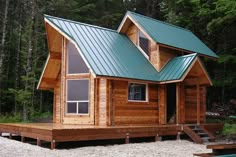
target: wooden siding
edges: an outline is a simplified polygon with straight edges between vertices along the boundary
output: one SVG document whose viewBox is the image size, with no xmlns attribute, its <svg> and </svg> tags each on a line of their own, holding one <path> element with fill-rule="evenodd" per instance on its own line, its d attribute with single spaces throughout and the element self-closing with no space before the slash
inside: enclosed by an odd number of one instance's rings
<svg viewBox="0 0 236 157">
<path fill-rule="evenodd" d="M 197 86 L 191 86 L 185 85 L 184 89 L 185 97 L 185 123 L 197 123 L 197 118 L 198 114 L 197 109 Z M 205 91 L 206 91 L 204 86 L 200 86 L 199 89 L 200 94 L 199 92 L 200 110 L 200 123 L 205 122 L 206 103 L 205 95 Z"/>
<path fill-rule="evenodd" d="M 126 33 L 130 40 L 136 45 L 138 44 L 137 41 L 138 43 L 138 38 L 137 40 L 138 36 L 138 29 L 134 24 L 130 24 L 132 25 L 128 28 L 127 33 Z"/>
<path fill-rule="evenodd" d="M 132 102 L 128 101 L 128 81 L 119 81 L 115 80 L 117 81 L 113 81 L 112 97 L 114 109 L 113 111 L 114 113 L 114 124 L 117 125 L 122 125 L 143 124 L 158 124 L 159 111 L 158 110 L 158 86 L 154 84 L 148 84 L 148 93 L 149 97 L 148 98 L 149 102 Z"/>
<path fill-rule="evenodd" d="M 61 79 L 59 75 L 55 88 L 54 89 L 54 95 L 53 110 L 53 122 L 56 123 L 61 123 L 61 90 L 60 88 L 61 84 Z"/>
<path fill-rule="evenodd" d="M 165 47 L 159 46 L 159 54 L 160 52 L 159 57 L 159 70 L 161 70 L 166 64 L 169 60 L 177 56 L 177 52 L 176 51 Z"/>
<path fill-rule="evenodd" d="M 98 99 L 96 100 L 98 101 L 97 104 L 97 111 L 96 120 L 97 118 L 96 124 L 99 125 L 107 125 L 108 119 L 108 80 L 106 79 L 100 79 L 98 80 L 97 89 L 98 87 L 97 92 L 98 92 L 97 95 Z"/>
</svg>

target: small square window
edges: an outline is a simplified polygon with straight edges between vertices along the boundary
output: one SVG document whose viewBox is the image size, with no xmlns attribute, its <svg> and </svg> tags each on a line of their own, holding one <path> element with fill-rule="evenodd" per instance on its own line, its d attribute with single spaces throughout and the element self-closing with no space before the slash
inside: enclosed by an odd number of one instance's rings
<svg viewBox="0 0 236 157">
<path fill-rule="evenodd" d="M 67 102 L 67 113 L 77 113 L 77 102 Z"/>
<path fill-rule="evenodd" d="M 145 84 L 129 83 L 128 90 L 128 100 L 135 101 L 144 101 L 148 100 L 146 98 L 146 84 Z"/>
<path fill-rule="evenodd" d="M 87 114 L 88 112 L 88 102 L 79 102 L 79 106 L 77 107 L 79 107 L 78 112 L 80 114 Z"/>
</svg>

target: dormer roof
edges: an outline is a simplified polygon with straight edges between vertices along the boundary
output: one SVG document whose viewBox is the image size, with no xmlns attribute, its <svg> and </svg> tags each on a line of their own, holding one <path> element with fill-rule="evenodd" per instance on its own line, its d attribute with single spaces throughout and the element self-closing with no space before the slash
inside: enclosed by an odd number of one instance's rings
<svg viewBox="0 0 236 157">
<path fill-rule="evenodd" d="M 132 12 L 128 11 L 127 12 L 122 21 L 118 29 L 118 32 L 124 33 L 126 23 L 130 23 L 130 20 L 135 24 L 142 28 L 142 30 L 146 32 L 155 42 L 161 44 L 171 47 L 184 50 L 201 55 L 208 56 L 206 57 L 218 58 L 218 56 L 210 49 L 196 36 L 189 30 L 181 27 L 164 22 L 145 16 Z"/>
</svg>

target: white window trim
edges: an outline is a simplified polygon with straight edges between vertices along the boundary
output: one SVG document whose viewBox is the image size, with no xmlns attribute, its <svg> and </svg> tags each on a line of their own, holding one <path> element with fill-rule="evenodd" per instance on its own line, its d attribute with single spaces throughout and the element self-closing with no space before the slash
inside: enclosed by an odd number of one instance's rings
<svg viewBox="0 0 236 157">
<path fill-rule="evenodd" d="M 134 82 L 128 82 L 127 92 L 128 90 L 127 95 L 128 102 L 149 102 L 149 100 L 148 93 L 149 95 L 148 90 L 148 83 L 144 83 Z M 140 84 L 145 85 L 146 95 L 145 96 L 146 100 L 129 100 L 129 86 L 131 83 L 136 84 Z"/>
<path fill-rule="evenodd" d="M 82 79 L 66 79 L 66 96 L 65 111 L 65 115 L 90 115 L 90 100 L 89 102 L 90 96 L 89 98 L 90 94 L 90 80 L 85 78 L 80 78 Z M 68 96 L 68 80 L 88 80 L 88 100 L 78 100 L 80 101 L 76 100 L 69 100 L 69 101 L 67 100 Z M 78 105 L 79 102 L 88 102 L 88 113 L 78 113 L 78 107 L 79 103 Z M 68 113 L 67 101 L 68 102 L 76 102 L 77 104 L 76 109 L 76 113 Z"/>
<path fill-rule="evenodd" d="M 149 57 L 143 50 L 140 46 L 139 43 L 139 37 L 140 33 L 138 33 L 142 31 L 138 29 L 137 34 L 137 47 L 146 58 L 149 59 Z M 145 36 L 148 40 L 149 42 L 149 39 Z M 144 34 L 144 33 L 143 32 L 143 34 Z"/>
<path fill-rule="evenodd" d="M 68 113 L 68 111 L 67 104 L 66 105 L 66 114 L 69 115 L 89 115 L 89 101 L 87 100 L 82 100 L 78 101 L 67 101 L 67 103 L 68 103 L 72 102 L 76 102 L 76 113 Z M 79 103 L 82 102 L 88 102 L 88 113 L 79 113 Z"/>
</svg>

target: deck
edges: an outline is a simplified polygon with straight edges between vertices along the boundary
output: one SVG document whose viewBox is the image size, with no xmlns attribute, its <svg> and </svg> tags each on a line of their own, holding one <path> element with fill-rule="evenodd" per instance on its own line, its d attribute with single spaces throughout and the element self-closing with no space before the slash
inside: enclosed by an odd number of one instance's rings
<svg viewBox="0 0 236 157">
<path fill-rule="evenodd" d="M 125 143 L 129 143 L 129 138 L 146 137 L 154 137 L 156 142 L 161 136 L 174 135 L 180 135 L 183 131 L 183 126 L 187 125 L 153 125 L 131 126 L 106 126 L 72 125 L 68 125 L 48 123 L 25 123 L 27 124 L 19 123 L 0 123 L 0 135 L 3 133 L 10 133 L 10 139 L 13 133 L 14 134 L 21 136 L 21 141 L 24 142 L 24 137 L 32 138 L 37 140 L 37 145 L 40 145 L 41 141 L 46 141 L 51 143 L 51 149 L 55 149 L 55 142 L 82 141 L 93 140 L 116 139 L 125 139 Z M 214 128 L 218 128 L 219 124 L 202 124 L 205 128 L 209 128 L 214 130 Z"/>
</svg>

